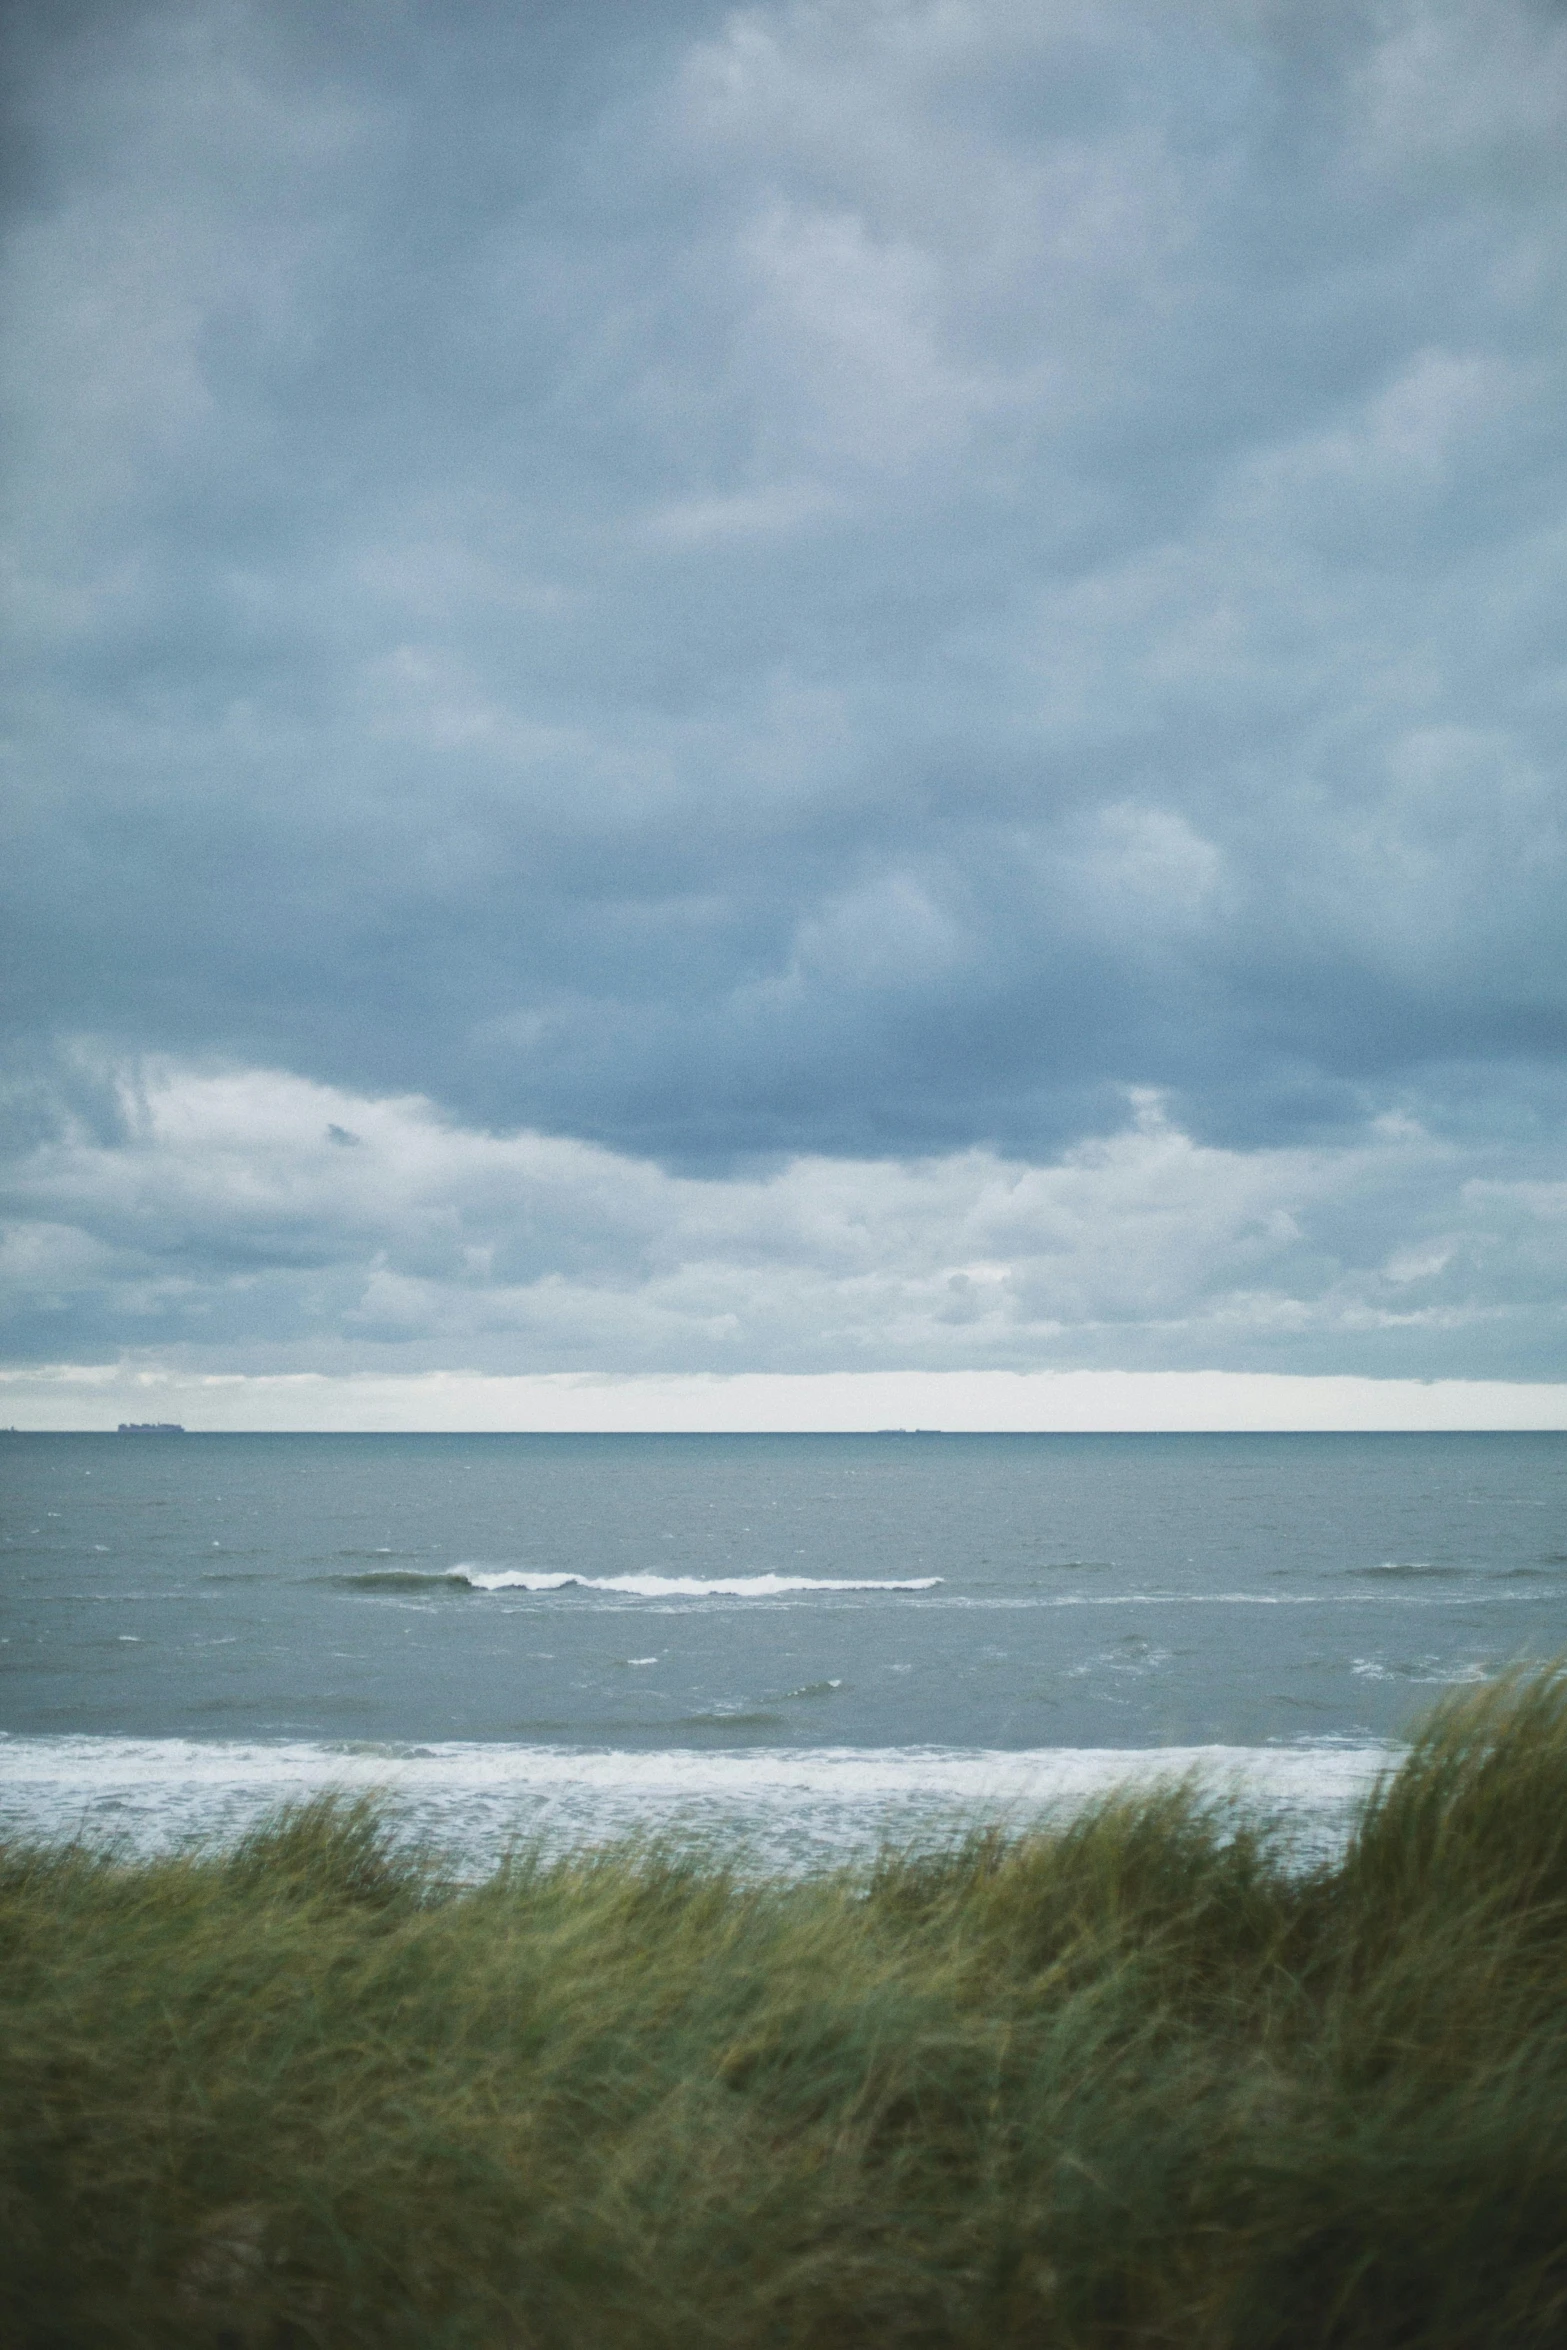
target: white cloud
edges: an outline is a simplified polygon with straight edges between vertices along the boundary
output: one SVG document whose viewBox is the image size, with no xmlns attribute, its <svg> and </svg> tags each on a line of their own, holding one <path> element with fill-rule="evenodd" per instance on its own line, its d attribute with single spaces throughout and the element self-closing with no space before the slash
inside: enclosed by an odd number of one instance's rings
<svg viewBox="0 0 1567 2350">
<path fill-rule="evenodd" d="M 1500 1184 L 1475 1175 L 1473 1160 L 1404 1123 L 1352 1147 L 1235 1152 L 1201 1144 L 1169 1125 L 1155 1094 L 1140 1096 L 1132 1125 L 1033 1165 L 977 1148 L 919 1161 L 796 1158 L 766 1173 L 701 1179 L 572 1139 L 459 1129 L 417 1097 L 374 1100 L 277 1072 L 158 1065 L 117 1076 L 124 1139 L 107 1143 L 80 1126 L 22 1155 L 9 1170 L 11 1312 L 45 1339 L 67 1313 L 79 1339 L 262 1358 L 271 1370 L 361 1367 L 394 1351 L 410 1368 L 806 1370 L 830 1366 L 1259 1365 L 1285 1340 L 1347 1354 L 1382 1336 L 1529 1332 L 1547 1309 L 1525 1291 L 1549 1261 L 1553 1296 L 1567 1275 L 1567 1241 L 1555 1186 Z"/>
</svg>

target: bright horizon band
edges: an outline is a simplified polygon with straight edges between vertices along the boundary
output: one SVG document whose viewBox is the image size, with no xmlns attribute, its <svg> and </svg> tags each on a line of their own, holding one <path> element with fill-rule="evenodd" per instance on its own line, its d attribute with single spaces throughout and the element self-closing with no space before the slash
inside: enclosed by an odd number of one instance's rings
<svg viewBox="0 0 1567 2350">
<path fill-rule="evenodd" d="M 458 1371 L 382 1376 L 200 1374 L 144 1365 L 56 1365 L 0 1373 L 0 1423 L 38 1430 L 112 1430 L 122 1421 L 177 1420 L 192 1430 L 366 1432 L 866 1432 L 907 1428 L 959 1433 L 1567 1430 L 1567 1383 L 1397 1379 L 1228 1372 L 1008 1371 L 673 1374 L 618 1377 L 576 1372 L 507 1376 Z"/>
</svg>

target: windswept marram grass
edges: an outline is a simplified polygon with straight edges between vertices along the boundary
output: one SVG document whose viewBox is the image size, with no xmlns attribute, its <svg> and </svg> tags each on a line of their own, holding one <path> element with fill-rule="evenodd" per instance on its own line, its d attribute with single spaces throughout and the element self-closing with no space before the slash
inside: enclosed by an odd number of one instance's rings
<svg viewBox="0 0 1567 2350">
<path fill-rule="evenodd" d="M 1567 2342 L 1567 1670 L 1498 1684 L 1440 1712 L 1370 1802 L 1341 1861 L 1303 1872 L 1271 1829 L 1184 1788 L 1108 1801 L 1051 1834 L 978 1834 L 934 1857 L 887 1854 L 872 1871 L 784 1882 L 649 1843 L 512 1863 L 477 1887 L 445 1882 L 437 1855 L 400 1849 L 372 1808 L 327 1802 L 288 1812 L 234 1849 L 139 1863 L 81 1849 L 11 1848 L 0 1865 L 3 2043 L 0 2047 L 0 2338 L 22 2350 L 165 2345 L 391 2350 L 1122 2350 L 1486 2350 Z"/>
</svg>

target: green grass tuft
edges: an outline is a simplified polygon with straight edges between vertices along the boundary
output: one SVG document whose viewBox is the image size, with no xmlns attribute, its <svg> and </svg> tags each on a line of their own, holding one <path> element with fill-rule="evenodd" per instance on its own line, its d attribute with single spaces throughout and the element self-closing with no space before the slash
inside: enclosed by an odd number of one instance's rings
<svg viewBox="0 0 1567 2350">
<path fill-rule="evenodd" d="M 326 1801 L 286 1811 L 235 1848 L 141 1863 L 72 1846 L 0 1852 L 0 2339 L 23 2350 L 338 2350 L 1153 2350 L 1555 2350 L 1567 2323 L 1567 1670 L 1511 1679 L 1442 1709 L 1369 1802 L 1341 1862 L 1303 1873 L 1268 1826 L 1185 1787 L 1111 1799 L 1050 1834 L 976 1833 L 937 1855 L 887 1852 L 870 1871 L 779 1881 L 649 1840 L 553 1859 L 521 1854 L 477 1887 L 443 1877 L 439 1855 L 401 1847 L 372 1806 Z"/>
</svg>

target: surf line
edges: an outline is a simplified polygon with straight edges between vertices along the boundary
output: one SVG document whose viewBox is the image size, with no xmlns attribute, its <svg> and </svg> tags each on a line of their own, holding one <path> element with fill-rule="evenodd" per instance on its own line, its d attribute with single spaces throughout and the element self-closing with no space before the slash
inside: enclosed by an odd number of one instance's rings
<svg viewBox="0 0 1567 2350">
<path fill-rule="evenodd" d="M 521 1570 L 487 1570 L 463 1563 L 448 1570 L 448 1576 L 484 1593 L 513 1590 L 544 1594 L 573 1587 L 619 1595 L 652 1598 L 675 1597 L 707 1597 L 764 1598 L 815 1592 L 916 1592 L 936 1588 L 944 1579 L 938 1576 L 900 1579 L 834 1579 L 764 1574 L 746 1577 L 718 1578 L 647 1574 L 603 1577 Z"/>
</svg>

